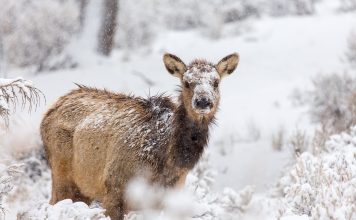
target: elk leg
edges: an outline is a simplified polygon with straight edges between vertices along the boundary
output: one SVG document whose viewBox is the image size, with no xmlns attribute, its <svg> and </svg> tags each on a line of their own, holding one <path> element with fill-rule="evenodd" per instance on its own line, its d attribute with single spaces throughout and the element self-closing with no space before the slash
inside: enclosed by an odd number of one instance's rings
<svg viewBox="0 0 356 220">
<path fill-rule="evenodd" d="M 76 184 L 72 181 L 65 178 L 56 177 L 52 174 L 52 196 L 50 202 L 52 205 L 58 202 L 59 201 L 66 199 L 70 199 L 74 202 L 81 201 L 89 205 L 91 201 L 90 199 L 82 194 Z"/>
<path fill-rule="evenodd" d="M 103 205 L 103 206 L 106 210 L 105 214 L 109 216 L 113 220 L 122 220 L 124 219 L 124 215 L 127 211 L 125 205 L 122 195 L 117 196 L 119 195 L 114 196 L 115 194 L 109 192 L 106 198 L 104 198 Z"/>
<path fill-rule="evenodd" d="M 84 196 L 80 191 L 80 190 L 73 180 L 68 170 L 70 169 L 68 163 L 63 163 L 64 160 L 54 160 L 56 161 L 52 161 L 52 196 L 50 202 L 50 204 L 54 204 L 58 202 L 59 201 L 66 199 L 71 199 L 73 202 L 80 201 L 87 203 L 88 205 L 90 204 L 90 200 L 89 198 Z"/>
</svg>

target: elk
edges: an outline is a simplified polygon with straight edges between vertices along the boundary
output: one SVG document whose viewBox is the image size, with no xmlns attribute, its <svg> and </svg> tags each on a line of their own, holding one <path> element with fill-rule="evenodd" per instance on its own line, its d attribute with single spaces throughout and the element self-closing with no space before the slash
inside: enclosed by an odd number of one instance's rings
<svg viewBox="0 0 356 220">
<path fill-rule="evenodd" d="M 177 102 L 173 102 L 170 97 L 160 95 L 143 98 L 82 86 L 59 98 L 57 102 L 47 111 L 41 123 L 41 134 L 47 158 L 52 171 L 52 187 L 51 204 L 67 198 L 88 203 L 94 200 L 101 202 L 108 216 L 115 220 L 121 220 L 130 209 L 125 201 L 125 190 L 130 180 L 138 176 L 144 176 L 149 183 L 168 188 L 183 187 L 187 173 L 196 165 L 201 156 L 208 141 L 209 133 L 209 127 L 214 121 L 214 116 L 218 108 L 220 98 L 219 91 L 220 80 L 225 76 L 231 74 L 237 66 L 240 57 L 236 52 L 225 57 L 215 65 L 202 59 L 197 59 L 186 65 L 177 56 L 170 54 L 165 54 L 163 60 L 166 68 L 170 74 L 179 78 L 181 85 L 180 93 Z"/>
</svg>

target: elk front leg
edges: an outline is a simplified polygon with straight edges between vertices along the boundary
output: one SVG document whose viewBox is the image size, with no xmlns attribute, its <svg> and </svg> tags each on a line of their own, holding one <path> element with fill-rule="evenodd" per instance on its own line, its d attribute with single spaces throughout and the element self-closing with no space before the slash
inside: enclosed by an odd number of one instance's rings
<svg viewBox="0 0 356 220">
<path fill-rule="evenodd" d="M 125 215 L 127 211 L 125 202 L 124 201 L 124 197 L 122 193 L 114 193 L 108 192 L 107 196 L 105 197 L 103 202 L 103 206 L 106 210 L 106 215 L 110 216 L 111 220 L 123 220 L 124 218 L 124 213 Z"/>
</svg>

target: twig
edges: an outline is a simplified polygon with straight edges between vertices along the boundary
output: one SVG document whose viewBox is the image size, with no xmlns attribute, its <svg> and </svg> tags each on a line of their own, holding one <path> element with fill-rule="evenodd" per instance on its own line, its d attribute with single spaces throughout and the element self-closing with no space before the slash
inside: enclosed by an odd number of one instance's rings
<svg viewBox="0 0 356 220">
<path fill-rule="evenodd" d="M 133 71 L 132 73 L 137 76 L 141 78 L 147 85 L 151 87 L 155 85 L 156 83 L 147 77 L 142 73 L 138 71 Z"/>
</svg>

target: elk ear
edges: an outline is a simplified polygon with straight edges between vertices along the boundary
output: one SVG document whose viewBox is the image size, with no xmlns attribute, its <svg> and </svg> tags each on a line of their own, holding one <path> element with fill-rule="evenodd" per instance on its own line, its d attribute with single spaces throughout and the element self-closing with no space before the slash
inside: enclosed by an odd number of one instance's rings
<svg viewBox="0 0 356 220">
<path fill-rule="evenodd" d="M 180 77 L 186 72 L 187 68 L 183 61 L 179 58 L 176 56 L 172 54 L 168 54 L 168 53 L 164 55 L 163 59 L 165 66 L 169 73 L 171 73 L 173 76 Z"/>
<path fill-rule="evenodd" d="M 216 69 L 220 76 L 221 77 L 228 75 L 230 75 L 236 68 L 238 64 L 239 60 L 239 55 L 238 53 L 234 53 L 225 57 L 218 62 L 219 63 L 215 65 Z"/>
</svg>

